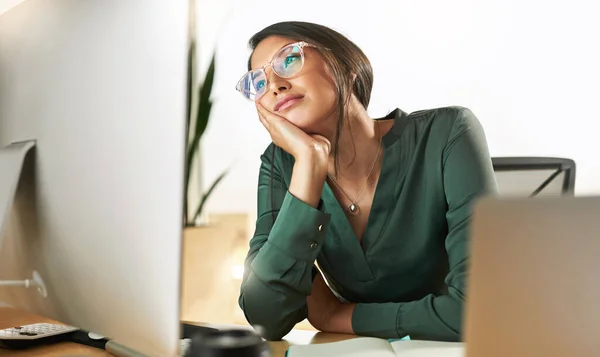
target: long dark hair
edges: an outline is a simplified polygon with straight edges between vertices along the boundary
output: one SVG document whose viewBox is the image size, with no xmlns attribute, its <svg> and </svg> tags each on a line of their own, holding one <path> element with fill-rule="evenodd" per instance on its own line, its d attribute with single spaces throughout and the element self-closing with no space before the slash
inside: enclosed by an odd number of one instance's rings
<svg viewBox="0 0 600 357">
<path fill-rule="evenodd" d="M 356 96 L 360 103 L 367 109 L 370 101 L 373 84 L 373 72 L 370 62 L 362 50 L 354 43 L 340 33 L 328 27 L 314 23 L 295 21 L 289 21 L 272 24 L 253 35 L 248 42 L 249 47 L 253 51 L 261 41 L 271 36 L 279 36 L 310 43 L 318 47 L 326 63 L 332 74 L 336 86 L 337 112 L 338 119 L 333 146 L 333 153 L 335 161 L 335 170 L 337 174 L 339 166 L 338 154 L 339 150 L 339 139 L 344 125 L 344 121 L 348 116 L 348 104 L 352 93 Z M 274 149 L 272 153 L 271 170 L 274 162 Z M 251 70 L 251 55 L 248 64 L 248 70 Z M 356 75 L 355 79 L 352 74 Z"/>
</svg>

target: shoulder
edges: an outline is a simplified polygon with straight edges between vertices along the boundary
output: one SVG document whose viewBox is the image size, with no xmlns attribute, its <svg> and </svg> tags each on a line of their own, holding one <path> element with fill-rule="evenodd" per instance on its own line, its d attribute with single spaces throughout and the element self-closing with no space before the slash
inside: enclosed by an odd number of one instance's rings
<svg viewBox="0 0 600 357">
<path fill-rule="evenodd" d="M 408 115 L 408 119 L 418 126 L 426 126 L 430 135 L 435 135 L 441 138 L 445 138 L 447 141 L 451 141 L 466 132 L 473 129 L 478 131 L 482 130 L 480 121 L 472 111 L 468 108 L 460 106 L 448 106 L 436 108 L 421 110 L 413 112 Z"/>
<path fill-rule="evenodd" d="M 415 111 L 409 114 L 407 118 L 414 120 L 430 120 L 440 124 L 453 125 L 457 124 L 458 126 L 471 124 L 479 122 L 478 120 L 473 112 L 468 108 L 460 106 L 448 106 L 438 108 L 428 109 Z"/>
<path fill-rule="evenodd" d="M 261 155 L 260 156 L 261 161 L 265 164 L 271 164 L 275 159 L 276 147 L 272 141 L 265 149 Z"/>
<path fill-rule="evenodd" d="M 282 174 L 290 172 L 293 167 L 294 162 L 294 158 L 289 154 L 271 142 L 266 148 L 260 156 L 261 163 L 263 167 L 271 167 L 275 170 Z"/>
</svg>

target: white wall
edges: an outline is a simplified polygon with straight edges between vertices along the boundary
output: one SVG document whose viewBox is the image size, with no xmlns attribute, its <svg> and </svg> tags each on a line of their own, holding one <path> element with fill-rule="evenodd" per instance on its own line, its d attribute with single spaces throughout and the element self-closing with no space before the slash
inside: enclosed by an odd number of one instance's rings
<svg viewBox="0 0 600 357">
<path fill-rule="evenodd" d="M 598 136 L 600 113 L 597 107 L 600 55 L 597 36 L 600 30 L 596 17 L 600 6 L 592 1 L 495 0 L 491 1 L 462 0 L 450 2 L 441 0 L 391 2 L 387 0 L 357 1 L 335 1 L 307 0 L 278 6 L 238 0 L 199 0 L 199 29 L 204 68 L 214 46 L 218 43 L 218 55 L 214 112 L 203 146 L 204 175 L 206 185 L 225 168 L 235 163 L 233 171 L 214 194 L 207 209 L 214 211 L 254 211 L 259 156 L 270 141 L 266 132 L 257 119 L 253 105 L 242 98 L 234 89 L 234 84 L 245 70 L 248 53 L 245 41 L 255 32 L 273 22 L 296 19 L 322 23 L 345 33 L 361 47 L 371 59 L 376 76 L 370 113 L 378 117 L 397 106 L 406 111 L 449 105 L 461 105 L 471 108 L 482 122 L 486 130 L 492 155 L 520 155 L 560 156 L 574 158 L 578 165 L 577 192 L 581 194 L 600 193 L 600 168 Z"/>
<path fill-rule="evenodd" d="M 11 8 L 23 1 L 24 0 L 0 0 L 0 14 L 1 14 Z"/>
<path fill-rule="evenodd" d="M 600 6 L 591 0 L 559 1 L 528 0 L 460 1 L 427 0 L 416 2 L 306 0 L 300 3 L 274 5 L 238 0 L 197 0 L 201 69 L 205 69 L 212 50 L 219 42 L 214 112 L 203 145 L 203 175 L 205 188 L 225 168 L 232 166 L 233 170 L 214 193 L 206 209 L 213 212 L 254 211 L 256 182 L 260 155 L 269 142 L 269 137 L 257 119 L 253 105 L 245 101 L 234 89 L 234 85 L 244 71 L 248 54 L 246 41 L 255 32 L 273 22 L 296 19 L 322 23 L 343 32 L 364 49 L 374 65 L 375 84 L 370 112 L 375 117 L 397 106 L 407 111 L 446 105 L 463 105 L 472 109 L 485 126 L 492 155 L 534 155 L 571 157 L 578 162 L 577 192 L 581 194 L 600 193 L 600 161 L 594 157 L 600 150 L 596 134 L 600 117 L 595 105 L 600 93 L 598 89 L 600 54 L 597 44 L 600 27 L 594 17 Z M 0 0 L 1 11 L 20 0 Z"/>
</svg>

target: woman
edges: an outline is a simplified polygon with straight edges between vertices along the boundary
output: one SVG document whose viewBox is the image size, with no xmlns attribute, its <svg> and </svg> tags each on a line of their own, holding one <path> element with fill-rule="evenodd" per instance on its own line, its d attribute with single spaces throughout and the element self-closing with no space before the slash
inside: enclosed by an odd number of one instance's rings
<svg viewBox="0 0 600 357">
<path fill-rule="evenodd" d="M 398 108 L 383 118 L 371 119 L 367 113 L 373 81 L 371 65 L 361 50 L 344 36 L 324 26 L 301 22 L 285 22 L 272 25 L 255 34 L 249 42 L 253 51 L 248 64 L 249 71 L 236 86 L 243 96 L 255 102 L 259 117 L 273 141 L 262 156 L 258 187 L 258 218 L 246 262 L 239 302 L 250 324 L 262 326 L 266 340 L 279 340 L 306 317 L 317 330 L 389 338 L 404 337 L 439 340 L 460 340 L 468 256 L 467 252 L 469 219 L 474 201 L 478 196 L 496 191 L 494 175 L 483 130 L 470 110 L 458 107 L 441 108 L 408 114 Z M 325 276 L 328 287 L 316 264 Z"/>
</svg>

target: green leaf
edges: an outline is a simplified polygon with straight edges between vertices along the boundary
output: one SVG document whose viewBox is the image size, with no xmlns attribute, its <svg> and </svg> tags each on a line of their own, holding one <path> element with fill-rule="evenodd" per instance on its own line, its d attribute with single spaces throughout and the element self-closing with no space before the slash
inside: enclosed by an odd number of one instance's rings
<svg viewBox="0 0 600 357">
<path fill-rule="evenodd" d="M 202 83 L 198 89 L 197 111 L 193 116 L 193 108 L 194 80 L 193 76 L 196 47 L 195 43 L 192 39 L 189 50 L 188 57 L 187 88 L 186 98 L 187 102 L 186 132 L 186 138 L 187 142 L 186 147 L 185 180 L 184 215 L 183 222 L 185 226 L 194 226 L 194 223 L 201 214 L 205 203 L 208 198 L 218 184 L 225 177 L 226 172 L 222 173 L 213 183 L 208 190 L 203 196 L 192 219 L 188 219 L 190 207 L 189 208 L 188 196 L 190 185 L 190 181 L 193 164 L 199 148 L 201 139 L 208 125 L 213 104 L 211 97 L 213 86 L 215 71 L 215 61 L 216 53 L 214 53 Z"/>
<path fill-rule="evenodd" d="M 194 90 L 193 76 L 193 72 L 195 57 L 195 42 L 191 42 L 188 54 L 188 58 L 187 75 L 186 98 L 186 134 L 187 134 L 186 138 L 189 142 L 189 136 L 191 120 L 192 110 L 192 103 L 193 101 L 192 94 Z"/>
<path fill-rule="evenodd" d="M 204 206 L 211 194 L 215 188 L 222 180 L 227 174 L 229 170 L 227 170 L 222 173 L 217 178 L 212 184 L 209 189 L 203 196 L 195 213 L 193 218 L 192 223 L 196 221 L 201 214 Z"/>
<path fill-rule="evenodd" d="M 200 87 L 199 96 L 199 107 L 201 110 L 197 112 L 197 118 L 195 134 L 198 139 L 202 136 L 207 126 L 209 118 L 210 109 L 205 111 L 201 109 L 206 109 L 205 106 L 210 105 L 211 101 L 210 97 L 213 85 L 215 69 L 215 54 L 213 54 L 203 85 Z"/>
<path fill-rule="evenodd" d="M 191 139 L 187 154 L 187 162 L 186 166 L 189 170 L 193 162 L 193 159 L 197 152 L 201 138 L 209 122 L 212 105 L 210 97 L 214 78 L 215 64 L 215 56 L 213 55 L 205 80 L 199 90 L 199 95 L 198 110 L 196 116 L 195 128 L 193 137 Z M 189 180 L 189 171 L 187 176 Z"/>
<path fill-rule="evenodd" d="M 192 94 L 194 90 L 193 76 L 193 72 L 195 57 L 195 41 L 192 40 L 188 51 L 186 96 L 186 129 L 185 133 L 186 143 L 186 153 L 187 151 L 190 139 L 190 130 L 192 110 L 192 103 L 193 101 Z M 187 194 L 188 190 L 190 173 L 191 169 L 190 165 L 185 165 L 185 179 L 184 188 L 185 186 L 184 205 L 183 209 L 184 215 L 184 225 L 187 225 L 188 207 L 188 199 Z"/>
<path fill-rule="evenodd" d="M 187 192 L 189 192 L 189 182 L 194 159 L 197 153 L 202 135 L 203 135 L 208 124 L 212 107 L 211 94 L 214 80 L 215 66 L 215 54 L 213 54 L 212 58 L 203 83 L 202 84 L 199 89 L 198 108 L 196 115 L 195 122 L 193 126 L 193 133 L 191 136 L 188 132 L 188 138 L 189 142 L 186 153 L 185 178 L 185 193 L 186 191 L 185 215 L 184 222 L 187 222 L 188 213 Z M 191 130 L 191 123 L 188 122 L 188 130 Z M 191 121 L 191 107 L 188 112 Z"/>
</svg>

